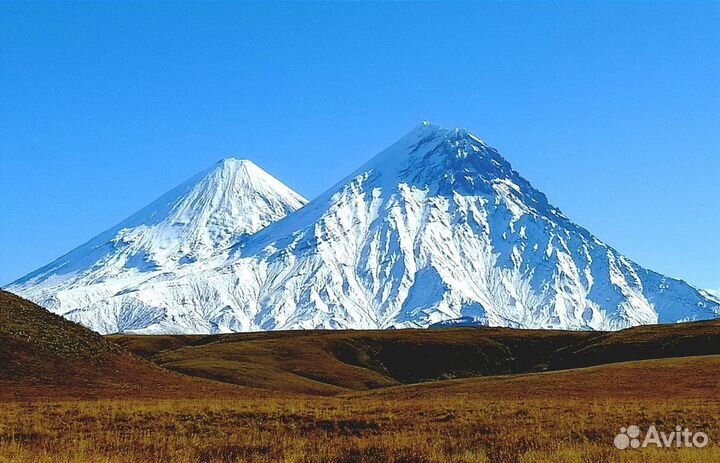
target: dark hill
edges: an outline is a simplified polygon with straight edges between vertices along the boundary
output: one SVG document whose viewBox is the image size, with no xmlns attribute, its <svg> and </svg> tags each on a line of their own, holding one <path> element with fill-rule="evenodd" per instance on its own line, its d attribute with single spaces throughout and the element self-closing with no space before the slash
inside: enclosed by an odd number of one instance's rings
<svg viewBox="0 0 720 463">
<path fill-rule="evenodd" d="M 459 328 L 432 330 L 344 331 L 300 331 L 189 336 L 111 336 L 113 341 L 165 368 L 182 373 L 240 385 L 277 390 L 329 395 L 349 390 L 359 391 L 397 385 L 449 379 L 549 371 L 638 360 L 718 354 L 720 350 L 720 321 L 639 327 L 612 333 L 539 330 L 518 330 L 506 328 Z"/>
<path fill-rule="evenodd" d="M 0 291 L 0 399 L 39 397 L 98 398 L 106 396 L 119 397 L 198 395 L 218 390 L 230 394 L 238 394 L 241 389 L 227 385 L 183 376 L 166 370 L 133 355 L 100 335 L 50 312 L 35 304 L 5 291 Z"/>
<path fill-rule="evenodd" d="M 663 325 L 645 325 L 614 332 L 603 333 L 599 336 L 589 338 L 555 353 L 548 366 L 552 370 L 566 369 L 629 361 L 720 354 L 720 320 L 710 320 L 706 321 Z"/>
</svg>

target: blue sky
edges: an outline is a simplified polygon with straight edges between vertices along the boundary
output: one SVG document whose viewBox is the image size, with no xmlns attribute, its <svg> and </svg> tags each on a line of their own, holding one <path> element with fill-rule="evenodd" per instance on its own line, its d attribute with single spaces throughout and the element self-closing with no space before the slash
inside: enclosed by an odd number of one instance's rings
<svg viewBox="0 0 720 463">
<path fill-rule="evenodd" d="M 251 159 L 310 199 L 425 119 L 447 126 L 468 128 L 497 149 L 569 217 L 642 265 L 702 287 L 720 290 L 720 27 L 720 3 L 667 2 L 355 3 L 0 3 L 0 283 L 8 282 L 48 262 L 123 219 L 175 185 L 225 156 Z"/>
</svg>

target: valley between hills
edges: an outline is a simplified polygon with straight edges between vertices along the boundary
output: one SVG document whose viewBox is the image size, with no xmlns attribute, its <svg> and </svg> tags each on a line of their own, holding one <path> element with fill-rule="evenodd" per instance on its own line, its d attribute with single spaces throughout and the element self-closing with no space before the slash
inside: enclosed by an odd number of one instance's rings
<svg viewBox="0 0 720 463">
<path fill-rule="evenodd" d="M 215 335 L 101 336 L 10 293 L 0 291 L 0 462 L 498 462 L 711 462 L 720 460 L 720 321 L 638 327 L 616 332 L 578 332 L 497 328 L 365 331 L 300 331 Z M 707 448 L 617 450 L 612 442 L 620 427 L 632 424 L 670 429 L 680 425 L 709 434 L 710 444 Z"/>
</svg>

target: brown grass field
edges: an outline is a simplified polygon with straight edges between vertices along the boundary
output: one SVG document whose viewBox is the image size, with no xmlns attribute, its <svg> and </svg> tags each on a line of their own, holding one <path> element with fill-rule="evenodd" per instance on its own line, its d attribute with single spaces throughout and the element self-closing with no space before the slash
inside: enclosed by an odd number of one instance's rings
<svg viewBox="0 0 720 463">
<path fill-rule="evenodd" d="M 497 329 L 380 332 L 282 333 L 219 336 L 101 338 L 6 292 L 0 297 L 0 462 L 129 462 L 133 463 L 238 462 L 629 462 L 720 462 L 720 365 L 718 324 L 712 322 L 669 327 L 645 327 L 614 334 L 592 333 L 534 332 Z M 671 432 L 677 424 L 709 434 L 711 445 L 702 449 L 657 449 L 617 450 L 612 442 L 620 427 L 633 424 Z M 567 363 L 596 366 L 561 370 Z"/>
</svg>

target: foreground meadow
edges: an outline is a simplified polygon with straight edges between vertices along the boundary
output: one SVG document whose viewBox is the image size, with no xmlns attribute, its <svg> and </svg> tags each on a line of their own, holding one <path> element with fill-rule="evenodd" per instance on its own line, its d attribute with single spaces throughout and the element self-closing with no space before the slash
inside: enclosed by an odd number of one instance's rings
<svg viewBox="0 0 720 463">
<path fill-rule="evenodd" d="M 464 396 L 439 396 L 386 398 L 304 398 L 245 400 L 209 399 L 205 400 L 60 402 L 4 404 L 0 418 L 0 462 L 136 462 L 140 463 L 241 462 L 520 462 L 720 462 L 720 448 L 714 446 L 702 449 L 674 450 L 616 450 L 612 443 L 619 426 L 629 423 L 671 428 L 677 423 L 709 433 L 712 443 L 719 440 L 720 402 L 692 401 L 682 404 L 652 401 L 576 400 L 489 400 Z"/>
<path fill-rule="evenodd" d="M 389 462 L 478 462 L 513 463 L 562 462 L 692 463 L 720 461 L 720 384 L 717 373 L 719 356 L 702 357 L 632 362 L 559 372 L 444 381 L 326 397 L 282 393 L 226 398 L 219 394 L 211 398 L 159 400 L 155 398 L 117 400 L 13 401 L 0 405 L 0 462 L 93 462 L 181 463 L 200 462 L 306 462 L 310 463 Z M 679 425 L 708 434 L 711 445 L 701 449 L 659 449 L 617 450 L 612 442 L 621 427 L 635 424 L 644 429 L 651 425 L 669 432 Z"/>
</svg>

